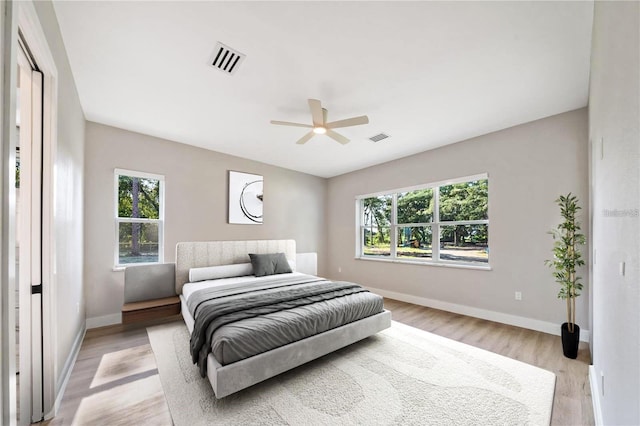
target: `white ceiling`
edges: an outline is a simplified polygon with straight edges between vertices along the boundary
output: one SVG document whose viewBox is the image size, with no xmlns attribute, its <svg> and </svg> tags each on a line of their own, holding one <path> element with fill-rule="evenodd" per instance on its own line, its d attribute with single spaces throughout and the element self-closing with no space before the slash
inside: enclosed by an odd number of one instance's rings
<svg viewBox="0 0 640 426">
<path fill-rule="evenodd" d="M 342 2 L 76 2 L 58 1 L 54 4 L 86 119 L 324 177 L 334 176 L 540 118 L 587 106 L 593 2 Z M 353 141 L 344 147 L 325 136 L 316 136 L 304 146 L 294 144 L 308 129 L 270 125 L 270 119 L 311 123 L 307 98 L 318 98 L 329 111 L 329 121 L 367 114 L 371 124 L 340 130 Z M 217 40 L 247 55 L 233 77 L 209 66 Z M 366 138 L 384 131 L 392 137 L 376 144 Z"/>
</svg>

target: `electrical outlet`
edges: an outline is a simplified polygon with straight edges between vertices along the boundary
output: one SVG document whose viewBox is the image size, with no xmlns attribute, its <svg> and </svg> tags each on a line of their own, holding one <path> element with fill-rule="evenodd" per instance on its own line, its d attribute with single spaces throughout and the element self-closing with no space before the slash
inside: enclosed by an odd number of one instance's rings
<svg viewBox="0 0 640 426">
<path fill-rule="evenodd" d="M 522 293 L 520 291 L 516 291 L 515 294 L 515 300 L 521 301 L 522 299 Z"/>
<path fill-rule="evenodd" d="M 340 267 L 338 267 L 338 273 L 341 273 L 342 272 L 342 268 Z"/>
<path fill-rule="evenodd" d="M 78 315 L 80 312 L 80 303 L 78 302 L 76 306 L 76 309 Z"/>
<path fill-rule="evenodd" d="M 619 272 L 621 276 L 625 276 L 625 262 L 623 261 L 624 262 L 620 262 L 619 267 Z"/>
</svg>

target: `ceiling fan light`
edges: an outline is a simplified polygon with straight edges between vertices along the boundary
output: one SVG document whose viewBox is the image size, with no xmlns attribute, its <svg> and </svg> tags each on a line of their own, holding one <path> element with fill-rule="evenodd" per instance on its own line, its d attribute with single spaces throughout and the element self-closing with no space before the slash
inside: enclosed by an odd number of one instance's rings
<svg viewBox="0 0 640 426">
<path fill-rule="evenodd" d="M 313 128 L 313 132 L 316 134 L 325 134 L 327 130 L 326 129 L 325 127 L 318 126 Z"/>
</svg>

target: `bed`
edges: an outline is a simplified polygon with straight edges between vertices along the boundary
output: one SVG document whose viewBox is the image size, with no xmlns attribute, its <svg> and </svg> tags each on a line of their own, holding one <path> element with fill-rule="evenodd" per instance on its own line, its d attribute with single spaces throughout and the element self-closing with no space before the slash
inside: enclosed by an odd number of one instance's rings
<svg viewBox="0 0 640 426">
<path fill-rule="evenodd" d="M 258 254 L 283 253 L 295 270 L 296 246 L 294 240 L 257 240 L 249 241 L 179 242 L 176 249 L 176 292 L 180 297 L 183 317 L 190 332 L 198 336 L 203 329 L 211 330 L 202 325 L 205 311 L 214 316 L 211 325 L 228 317 L 215 317 L 215 313 L 223 311 L 229 307 L 222 302 L 246 292 L 255 305 L 248 307 L 260 312 L 265 308 L 264 297 L 280 297 L 258 321 L 251 311 L 235 323 L 222 323 L 210 337 L 215 340 L 203 342 L 198 362 L 201 372 L 208 377 L 215 395 L 219 399 L 370 336 L 390 326 L 392 315 L 374 300 L 381 297 L 365 291 L 350 283 L 332 283 L 320 278 L 296 272 L 260 277 L 240 276 L 190 282 L 189 271 L 205 270 L 192 268 L 222 267 L 240 268 L 249 261 L 249 253 Z M 282 324 L 286 316 L 297 319 L 298 323 L 313 323 L 320 332 L 303 338 L 294 326 L 285 333 L 292 342 L 283 344 L 268 331 L 276 324 Z M 297 291 L 306 292 L 304 296 L 314 300 L 313 304 L 295 301 L 287 295 Z M 215 294 L 213 305 L 202 308 L 203 293 Z M 328 309 L 329 305 L 337 306 L 341 313 L 331 314 L 321 309 Z M 239 330 L 249 331 L 249 336 L 239 335 Z M 234 345 L 230 341 L 233 336 L 240 336 Z M 199 318 L 200 324 L 196 324 L 192 312 Z M 192 347 L 199 339 L 192 336 Z M 264 321 L 263 329 L 256 328 Z"/>
</svg>

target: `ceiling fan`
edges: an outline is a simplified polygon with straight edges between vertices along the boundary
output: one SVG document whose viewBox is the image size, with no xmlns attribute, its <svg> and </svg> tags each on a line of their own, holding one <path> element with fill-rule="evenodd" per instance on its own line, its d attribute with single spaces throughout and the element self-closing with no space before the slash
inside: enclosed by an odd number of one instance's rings
<svg viewBox="0 0 640 426">
<path fill-rule="evenodd" d="M 327 122 L 327 110 L 321 107 L 321 101 L 314 99 L 309 99 L 308 102 L 312 116 L 312 125 L 306 124 L 271 120 L 271 124 L 289 126 L 310 128 L 311 130 L 296 142 L 298 144 L 303 144 L 310 140 L 315 134 L 325 134 L 329 137 L 342 144 L 350 143 L 350 140 L 342 135 L 334 131 L 332 129 L 361 125 L 370 123 L 366 115 L 331 122 Z"/>
</svg>

